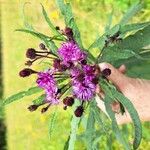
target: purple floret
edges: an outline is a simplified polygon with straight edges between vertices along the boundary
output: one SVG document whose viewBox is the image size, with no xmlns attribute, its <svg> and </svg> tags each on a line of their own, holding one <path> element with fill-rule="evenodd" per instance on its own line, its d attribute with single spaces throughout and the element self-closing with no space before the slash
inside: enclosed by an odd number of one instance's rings
<svg viewBox="0 0 150 150">
<path fill-rule="evenodd" d="M 94 98 L 96 88 L 96 84 L 92 82 L 95 77 L 93 66 L 87 65 L 82 69 L 82 70 L 78 68 L 77 67 L 71 70 L 72 80 L 72 84 L 73 92 L 74 96 L 81 100 L 86 101 L 92 100 L 93 96 Z"/>
<path fill-rule="evenodd" d="M 59 49 L 58 51 L 59 55 L 62 59 L 64 62 L 70 62 L 74 61 L 72 62 L 80 61 L 86 58 L 86 53 L 82 51 L 81 50 L 78 45 L 74 42 L 72 41 L 68 41 L 70 42 L 63 43 Z"/>
<path fill-rule="evenodd" d="M 57 96 L 57 92 L 58 90 L 56 82 L 53 75 L 54 71 L 53 70 L 49 70 L 44 72 L 40 72 L 38 73 L 38 77 L 37 81 L 36 81 L 39 87 L 44 89 L 46 94 L 46 102 L 53 104 L 58 104 L 59 100 L 58 102 Z"/>
</svg>

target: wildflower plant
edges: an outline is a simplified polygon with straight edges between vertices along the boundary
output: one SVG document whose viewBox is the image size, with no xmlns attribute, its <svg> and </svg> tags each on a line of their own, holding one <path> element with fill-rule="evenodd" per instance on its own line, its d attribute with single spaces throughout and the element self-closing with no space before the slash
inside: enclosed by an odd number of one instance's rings
<svg viewBox="0 0 150 150">
<path fill-rule="evenodd" d="M 111 82 L 105 78 L 111 74 L 111 70 L 107 68 L 101 72 L 98 64 L 105 61 L 110 63 L 116 66 L 125 62 L 126 61 L 139 59 L 142 60 L 148 59 L 144 57 L 148 52 L 144 48 L 150 44 L 149 35 L 150 37 L 150 22 L 127 24 L 128 21 L 142 8 L 142 4 L 138 3 L 131 7 L 123 17 L 120 22 L 112 27 L 109 23 L 106 28 L 105 33 L 100 36 L 87 48 L 83 46 L 79 30 L 76 23 L 69 3 L 66 3 L 62 0 L 56 0 L 62 15 L 64 16 L 66 28 L 61 28 L 55 25 L 54 26 L 42 5 L 42 12 L 45 20 L 53 33 L 53 36 L 43 34 L 37 31 L 28 25 L 23 29 L 17 29 L 17 31 L 28 33 L 40 39 L 41 42 L 38 49 L 32 48 L 28 48 L 26 52 L 27 62 L 25 63 L 26 67 L 19 72 L 20 77 L 28 77 L 32 75 L 36 75 L 36 86 L 20 92 L 14 95 L 9 97 L 4 100 L 4 105 L 8 104 L 27 96 L 40 92 L 43 94 L 34 100 L 30 106 L 28 107 L 29 111 L 34 111 L 40 109 L 42 113 L 45 113 L 48 109 L 54 105 L 58 105 L 67 111 L 68 107 L 72 107 L 74 113 L 72 113 L 71 130 L 70 134 L 67 139 L 64 148 L 70 150 L 74 149 L 75 142 L 78 137 L 82 137 L 86 143 L 87 149 L 99 149 L 99 140 L 100 132 L 103 132 L 109 140 L 111 138 L 107 128 L 103 122 L 104 113 L 99 109 L 95 100 L 96 94 L 96 87 L 99 85 L 105 95 L 103 99 L 105 107 L 111 121 L 112 129 L 118 140 L 126 150 L 131 149 L 131 144 L 127 141 L 119 128 L 113 111 L 111 107 L 111 103 L 118 102 L 121 106 L 121 113 L 123 114 L 128 111 L 133 121 L 135 132 L 133 144 L 133 149 L 137 149 L 140 144 L 142 136 L 142 126 L 137 112 L 130 100 L 123 95 Z M 49 67 L 43 70 L 33 70 L 32 65 L 38 65 L 37 61 L 41 60 L 46 59 L 50 62 Z M 77 136 L 77 130 L 82 125 L 82 121 L 86 119 L 86 125 L 83 134 Z M 94 48 L 99 48 L 99 54 L 95 57 L 91 53 Z"/>
</svg>

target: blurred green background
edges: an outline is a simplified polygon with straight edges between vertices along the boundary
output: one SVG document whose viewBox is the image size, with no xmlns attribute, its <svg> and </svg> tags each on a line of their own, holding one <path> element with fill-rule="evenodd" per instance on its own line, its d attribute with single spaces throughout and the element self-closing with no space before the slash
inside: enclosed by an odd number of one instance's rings
<svg viewBox="0 0 150 150">
<path fill-rule="evenodd" d="M 2 59 L 3 65 L 2 70 L 3 74 L 4 98 L 12 94 L 17 92 L 28 88 L 34 84 L 34 78 L 27 78 L 23 79 L 18 76 L 18 72 L 24 67 L 25 57 L 25 50 L 30 47 L 36 48 L 40 42 L 40 41 L 36 39 L 29 35 L 17 32 L 14 32 L 15 29 L 23 27 L 23 23 L 24 19 L 22 15 L 22 10 L 24 2 L 28 2 L 25 6 L 25 10 L 26 18 L 30 24 L 31 24 L 39 31 L 47 34 L 51 34 L 49 29 L 42 16 L 40 3 L 42 3 L 46 9 L 50 17 L 55 24 L 59 26 L 63 29 L 65 27 L 62 16 L 61 18 L 55 0 L 0 0 L 1 10 L 1 35 Z M 51 139 L 49 135 L 50 122 L 52 114 L 55 108 L 51 108 L 48 112 L 43 115 L 38 111 L 31 113 L 26 109 L 31 103 L 31 101 L 35 98 L 35 94 L 31 97 L 28 97 L 7 106 L 4 111 L 5 124 L 7 127 L 6 134 L 7 150 L 62 150 L 65 142 L 67 138 L 70 131 L 70 116 L 69 111 L 64 111 L 62 107 L 58 108 L 57 118 L 57 122 L 54 127 Z M 81 34 L 85 47 L 88 47 L 92 42 L 98 35 L 103 33 L 104 28 L 107 21 L 108 14 L 110 13 L 113 8 L 114 12 L 113 22 L 114 24 L 120 19 L 122 15 L 133 3 L 137 2 L 137 0 L 69 0 L 72 5 L 74 14 L 75 14 L 77 23 L 81 32 Z M 139 150 L 150 150 L 150 123 L 143 123 L 143 139 Z M 136 22 L 141 21 L 148 21 L 150 16 L 150 0 L 143 0 L 144 4 L 145 4 L 144 8 L 132 21 Z M 76 146 L 76 150 L 84 150 L 85 148 L 84 143 L 78 141 Z M 104 139 L 100 141 L 101 145 L 101 149 L 108 149 Z M 117 150 L 121 149 L 118 143 L 114 141 L 113 149 Z M 128 128 L 131 129 L 132 125 L 128 125 Z M 1 141 L 5 140 L 2 137 Z M 2 149 L 0 146 L 0 150 Z"/>
</svg>

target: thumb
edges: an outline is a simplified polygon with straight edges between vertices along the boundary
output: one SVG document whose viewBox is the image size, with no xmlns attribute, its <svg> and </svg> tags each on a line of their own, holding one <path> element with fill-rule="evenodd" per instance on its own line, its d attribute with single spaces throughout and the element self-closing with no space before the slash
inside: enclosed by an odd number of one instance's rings
<svg viewBox="0 0 150 150">
<path fill-rule="evenodd" d="M 104 70 L 109 68 L 111 70 L 111 74 L 109 76 L 105 77 L 112 82 L 118 89 L 122 90 L 125 86 L 127 82 L 128 78 L 129 77 L 127 77 L 120 71 L 111 65 L 112 64 L 106 63 L 100 63 L 99 65 L 101 72 Z"/>
</svg>

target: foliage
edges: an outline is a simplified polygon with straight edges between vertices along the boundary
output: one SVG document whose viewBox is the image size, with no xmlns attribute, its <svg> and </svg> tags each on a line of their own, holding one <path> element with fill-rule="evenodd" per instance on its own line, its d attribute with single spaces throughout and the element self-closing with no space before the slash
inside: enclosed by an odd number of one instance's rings
<svg viewBox="0 0 150 150">
<path fill-rule="evenodd" d="M 141 9 L 142 5 L 140 4 L 135 4 L 125 15 L 122 20 L 118 24 L 111 28 L 108 28 L 110 25 L 106 28 L 106 33 L 96 39 L 91 45 L 88 50 L 88 52 L 91 56 L 91 60 L 92 62 L 96 61 L 91 53 L 92 48 L 97 48 L 101 50 L 98 56 L 98 62 L 105 61 L 110 62 L 113 64 L 121 60 L 122 62 L 128 59 L 133 58 L 137 61 L 137 59 L 142 59 L 141 53 L 145 51 L 144 47 L 150 44 L 149 38 L 150 34 L 150 26 L 148 21 L 147 23 L 129 24 L 125 25 L 128 21 L 130 19 Z M 115 98 L 122 103 L 125 108 L 126 108 L 130 114 L 135 126 L 135 136 L 133 148 L 137 149 L 140 143 L 141 139 L 141 124 L 137 113 L 131 102 L 119 92 L 118 92 L 114 86 L 108 83 L 105 83 L 105 80 L 102 79 L 102 83 L 100 80 L 100 83 L 104 91 L 106 90 L 106 98 L 105 96 L 106 101 L 105 105 L 108 113 L 112 121 L 112 128 L 116 134 L 117 139 L 124 145 L 125 149 L 130 149 L 128 144 L 123 136 L 119 130 L 115 117 L 114 113 L 111 111 L 110 104 Z M 54 40 L 63 40 L 48 17 L 48 16 L 43 6 L 42 5 L 42 9 L 44 17 L 49 26 L 52 30 L 55 35 L 52 37 L 47 36 L 41 33 L 27 29 L 20 29 L 16 30 L 32 34 L 40 39 L 45 42 L 46 46 L 53 50 L 54 53 L 57 53 L 57 47 L 53 41 Z M 75 22 L 74 16 L 73 16 L 70 4 L 66 4 L 61 0 L 56 0 L 60 8 L 61 12 L 64 16 L 66 25 L 72 28 L 75 34 L 75 38 L 80 47 L 84 49 L 81 39 L 79 30 Z M 99 116 L 96 116 L 94 108 L 97 107 L 95 104 L 89 103 L 89 111 L 86 128 L 85 130 L 86 136 L 87 149 L 91 149 L 94 140 L 92 135 L 97 131 L 92 129 L 95 128 L 96 124 L 95 120 L 99 121 L 103 127 L 105 132 L 105 128 L 102 123 L 101 118 L 95 118 Z M 66 143 L 68 144 L 68 149 L 73 149 L 76 138 L 77 129 L 80 122 L 80 120 L 74 116 L 71 123 L 71 133 Z M 35 93 L 41 91 L 38 89 L 31 88 L 26 91 L 20 92 L 8 98 L 4 102 L 4 104 L 8 104 L 12 102 L 22 98 L 25 96 L 29 96 Z M 119 37 L 121 38 L 121 42 L 116 38 L 113 42 L 111 38 L 115 36 L 116 33 L 119 33 Z M 40 103 L 43 97 L 42 95 L 35 101 L 34 99 L 33 103 Z M 52 123 L 53 125 L 54 120 L 54 116 L 52 119 Z M 95 138 L 96 139 L 98 138 L 99 134 L 97 134 Z M 51 124 L 50 130 L 53 128 Z M 107 45 L 106 43 L 107 40 Z"/>
</svg>

